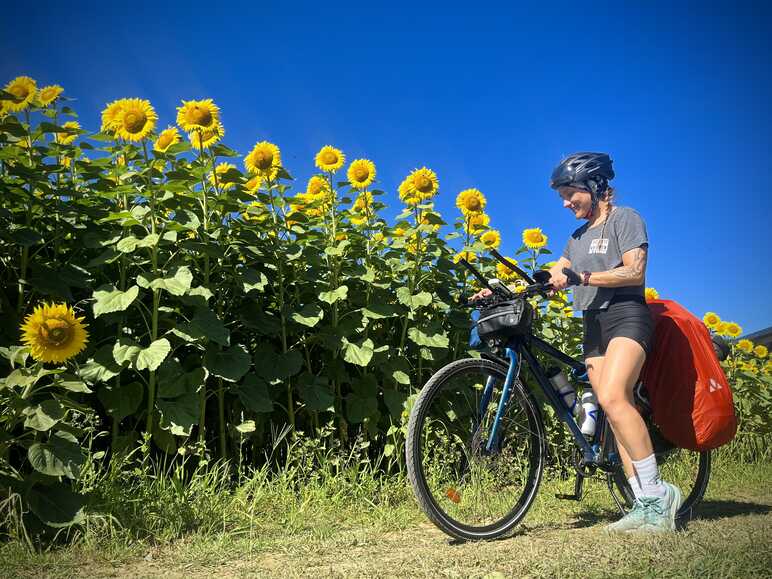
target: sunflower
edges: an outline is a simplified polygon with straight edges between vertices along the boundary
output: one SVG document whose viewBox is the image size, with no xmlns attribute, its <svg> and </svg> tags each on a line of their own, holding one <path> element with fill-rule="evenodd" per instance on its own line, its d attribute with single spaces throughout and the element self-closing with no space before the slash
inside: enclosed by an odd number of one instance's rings
<svg viewBox="0 0 772 579">
<path fill-rule="evenodd" d="M 369 208 L 371 207 L 374 200 L 372 193 L 368 192 L 363 192 L 358 195 L 352 207 L 352 211 L 359 213 L 369 213 Z"/>
<path fill-rule="evenodd" d="M 102 112 L 101 117 L 102 122 L 101 127 L 102 132 L 110 134 L 115 134 L 119 124 L 118 122 L 118 118 L 124 107 L 125 102 L 129 99 L 119 99 L 108 104 Z"/>
<path fill-rule="evenodd" d="M 334 172 L 340 169 L 343 165 L 345 161 L 345 155 L 338 149 L 328 145 L 323 147 L 322 147 L 315 157 L 315 165 L 321 170 L 327 172 Z"/>
<path fill-rule="evenodd" d="M 495 230 L 489 230 L 481 235 L 480 239 L 483 243 L 487 249 L 495 249 L 499 247 L 501 242 L 501 237 L 499 232 Z"/>
<path fill-rule="evenodd" d="M 245 220 L 250 221 L 262 222 L 268 217 L 264 204 L 258 201 L 253 201 L 248 204 L 246 210 L 241 215 Z"/>
<path fill-rule="evenodd" d="M 454 263 L 459 263 L 462 258 L 466 260 L 467 262 L 471 263 L 476 261 L 477 257 L 475 253 L 468 251 L 464 251 L 456 254 L 453 259 Z"/>
<path fill-rule="evenodd" d="M 237 170 L 236 166 L 230 163 L 222 162 L 217 165 L 214 172 L 209 174 L 209 182 L 215 187 L 219 186 L 221 191 L 226 191 L 235 187 L 237 183 L 225 181 L 222 176 L 231 170 Z"/>
<path fill-rule="evenodd" d="M 327 197 L 329 190 L 329 184 L 327 180 L 322 177 L 315 175 L 309 179 L 306 190 L 307 194 L 312 197 L 322 196 Z"/>
<path fill-rule="evenodd" d="M 56 101 L 63 91 L 62 87 L 58 85 L 50 85 L 39 90 L 37 94 L 37 100 L 40 106 L 46 107 Z"/>
<path fill-rule="evenodd" d="M 215 127 L 209 130 L 196 130 L 189 133 L 188 136 L 192 146 L 199 151 L 203 149 L 211 146 L 221 140 L 225 132 L 223 125 L 218 123 Z"/>
<path fill-rule="evenodd" d="M 512 270 L 504 264 L 499 261 L 496 265 L 496 277 L 504 281 L 512 281 L 518 278 L 519 276 L 516 272 Z M 516 259 L 511 258 L 507 259 L 515 265 L 519 264 Z"/>
<path fill-rule="evenodd" d="M 425 167 L 422 167 L 411 172 L 406 179 L 409 188 L 412 195 L 417 197 L 422 201 L 427 200 L 433 197 L 437 194 L 439 185 L 437 176 L 435 172 Z"/>
<path fill-rule="evenodd" d="M 176 127 L 171 127 L 169 126 L 160 133 L 153 146 L 154 151 L 160 152 L 162 153 L 167 151 L 169 147 L 180 142 L 180 137 L 179 132 Z"/>
<path fill-rule="evenodd" d="M 60 144 L 64 145 L 71 144 L 78 136 L 78 132 L 81 128 L 80 124 L 76 121 L 69 121 L 62 124 L 61 127 L 65 129 L 70 129 L 75 132 L 59 132 L 55 133 L 55 140 Z"/>
<path fill-rule="evenodd" d="M 245 183 L 245 187 L 248 192 L 253 194 L 258 191 L 264 180 L 259 176 L 254 176 Z"/>
<path fill-rule="evenodd" d="M 416 232 L 408 239 L 405 245 L 406 251 L 411 254 L 418 254 L 422 246 L 422 241 L 423 239 L 420 234 Z"/>
<path fill-rule="evenodd" d="M 407 205 L 413 207 L 419 204 L 421 200 L 420 196 L 412 189 L 412 184 L 408 176 L 400 185 L 398 190 L 400 199 L 402 201 Z"/>
<path fill-rule="evenodd" d="M 490 222 L 490 218 L 487 214 L 480 212 L 476 213 L 467 213 L 466 216 L 464 225 L 466 234 L 476 234 L 488 228 Z"/>
<path fill-rule="evenodd" d="M 729 322 L 726 324 L 725 331 L 727 336 L 735 338 L 739 336 L 742 332 L 742 328 L 737 323 L 733 322 Z"/>
<path fill-rule="evenodd" d="M 244 165 L 249 172 L 271 180 L 275 179 L 281 164 L 281 157 L 279 148 L 275 145 L 267 141 L 263 141 L 257 143 L 249 154 L 244 158 Z"/>
<path fill-rule="evenodd" d="M 376 171 L 374 163 L 367 159 L 356 159 L 351 163 L 347 172 L 347 177 L 351 185 L 354 189 L 363 190 L 370 186 L 374 180 L 376 175 Z"/>
<path fill-rule="evenodd" d="M 720 317 L 716 313 L 712 312 L 708 312 L 703 316 L 703 321 L 707 327 L 711 329 L 716 330 L 721 321 Z"/>
<path fill-rule="evenodd" d="M 421 216 L 419 222 L 420 225 L 426 226 L 431 228 L 431 231 L 436 232 L 440 229 L 441 225 L 438 223 L 436 223 L 432 216 L 439 217 L 439 215 L 433 212 L 422 211 Z"/>
<path fill-rule="evenodd" d="M 61 363 L 81 352 L 85 347 L 88 337 L 82 317 L 76 318 L 73 309 L 65 304 L 43 304 L 35 307 L 33 313 L 27 316 L 21 328 L 23 335 L 22 339 L 25 344 L 30 347 L 32 356 L 36 361 Z"/>
<path fill-rule="evenodd" d="M 154 128 L 157 120 L 157 115 L 148 100 L 136 98 L 124 100 L 122 107 L 115 120 L 115 134 L 120 137 L 128 141 L 140 141 L 147 137 Z"/>
<path fill-rule="evenodd" d="M 750 340 L 746 339 L 742 339 L 738 341 L 737 346 L 738 349 L 746 353 L 751 353 L 753 350 L 753 344 Z"/>
<path fill-rule="evenodd" d="M 759 344 L 759 345 L 754 346 L 753 351 L 756 356 L 761 359 L 765 359 L 767 357 L 768 353 L 768 349 L 766 346 Z"/>
<path fill-rule="evenodd" d="M 12 94 L 15 99 L 4 101 L 5 105 L 5 110 L 13 112 L 18 112 L 24 110 L 29 107 L 36 95 L 36 83 L 32 78 L 25 76 L 20 76 L 9 82 L 4 88 L 5 91 Z"/>
<path fill-rule="evenodd" d="M 659 295 L 657 290 L 654 288 L 649 287 L 645 288 L 645 298 L 647 301 L 659 299 Z"/>
<path fill-rule="evenodd" d="M 525 229 L 522 234 L 523 243 L 530 249 L 537 249 L 545 246 L 548 239 L 542 232 L 540 228 L 532 228 L 528 229 Z"/>
<path fill-rule="evenodd" d="M 352 216 L 350 219 L 351 224 L 358 226 L 364 225 L 368 220 L 366 215 L 363 215 L 359 216 Z"/>
<path fill-rule="evenodd" d="M 182 101 L 182 106 L 177 108 L 177 123 L 185 132 L 204 131 L 214 132 L 220 124 L 220 115 L 219 108 L 214 103 L 212 99 L 205 99 L 198 101 L 194 100 L 188 101 Z"/>
<path fill-rule="evenodd" d="M 486 204 L 486 200 L 483 194 L 477 189 L 471 188 L 460 192 L 456 199 L 456 206 L 460 209 L 463 214 L 474 213 L 478 213 L 483 211 Z"/>
<path fill-rule="evenodd" d="M 721 321 L 716 324 L 714 328 L 713 328 L 715 333 L 720 336 L 727 336 L 726 329 L 727 323 L 723 321 Z"/>
<path fill-rule="evenodd" d="M 384 241 L 385 237 L 383 233 L 381 232 L 376 232 L 373 236 L 372 240 L 376 243 L 380 243 Z"/>
<path fill-rule="evenodd" d="M 392 232 L 392 237 L 402 237 L 404 236 L 406 232 L 406 228 L 402 226 L 397 226 L 399 227 L 394 228 Z"/>
</svg>

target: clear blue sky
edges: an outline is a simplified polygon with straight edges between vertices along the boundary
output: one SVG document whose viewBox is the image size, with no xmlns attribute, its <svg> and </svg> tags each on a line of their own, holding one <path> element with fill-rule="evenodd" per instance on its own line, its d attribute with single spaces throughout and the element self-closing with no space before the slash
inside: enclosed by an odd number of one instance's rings
<svg viewBox="0 0 772 579">
<path fill-rule="evenodd" d="M 740 324 L 746 333 L 772 325 L 770 278 L 771 216 L 772 54 L 770 2 L 408 2 L 191 2 L 76 3 L 10 3 L 4 7 L 0 38 L 2 83 L 23 73 L 43 84 L 60 83 L 74 99 L 84 127 L 97 130 L 99 113 L 107 101 L 133 96 L 151 99 L 163 126 L 173 123 L 178 100 L 212 97 L 221 108 L 228 144 L 244 154 L 258 140 L 269 139 L 281 147 L 285 166 L 303 182 L 313 171 L 312 155 L 325 143 L 341 147 L 350 159 L 367 156 L 377 164 L 380 186 L 390 192 L 391 216 L 397 211 L 396 187 L 407 172 L 424 164 L 439 173 L 441 191 L 437 206 L 448 221 L 455 217 L 454 197 L 462 188 L 477 187 L 487 195 L 493 225 L 502 231 L 504 252 L 518 248 L 523 227 L 541 226 L 558 252 L 577 223 L 546 184 L 552 168 L 562 155 L 579 150 L 609 151 L 616 163 L 618 203 L 636 208 L 647 220 L 651 244 L 647 284 L 701 316 L 708 309 Z"/>
</svg>

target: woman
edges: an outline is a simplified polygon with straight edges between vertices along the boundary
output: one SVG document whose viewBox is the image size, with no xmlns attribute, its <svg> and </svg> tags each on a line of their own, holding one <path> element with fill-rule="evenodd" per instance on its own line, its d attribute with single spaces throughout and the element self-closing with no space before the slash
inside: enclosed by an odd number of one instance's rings
<svg viewBox="0 0 772 579">
<path fill-rule="evenodd" d="M 553 172 L 550 185 L 559 192 L 564 207 L 573 212 L 576 219 L 588 221 L 571 234 L 561 257 L 550 270 L 552 285 L 556 291 L 566 288 L 568 281 L 562 270 L 567 267 L 580 274 L 582 285 L 574 288 L 574 309 L 583 311 L 583 353 L 591 384 L 614 432 L 627 476 L 636 498 L 633 508 L 624 518 L 606 528 L 612 532 L 655 532 L 675 529 L 675 515 L 681 503 L 681 492 L 677 487 L 661 480 L 648 430 L 633 402 L 633 389 L 651 346 L 653 322 L 644 298 L 648 242 L 645 225 L 638 213 L 631 208 L 614 206 L 612 202 L 614 191 L 608 183 L 614 176 L 611 157 L 602 153 L 577 153 L 564 158 Z M 488 295 L 490 291 L 484 290 L 476 295 Z"/>
<path fill-rule="evenodd" d="M 610 157 L 602 153 L 576 153 L 562 160 L 553 172 L 550 185 L 559 192 L 564 207 L 572 211 L 576 219 L 588 221 L 571 235 L 559 260 L 550 270 L 554 290 L 564 289 L 569 282 L 561 270 L 568 268 L 581 273 L 582 285 L 574 288 L 574 309 L 583 311 L 583 353 L 591 384 L 614 432 L 627 476 L 636 498 L 633 509 L 619 521 L 606 527 L 611 532 L 655 532 L 675 529 L 675 515 L 681 503 L 681 492 L 677 487 L 661 480 L 648 430 L 633 402 L 633 390 L 652 343 L 653 322 L 644 298 L 648 243 L 645 224 L 637 212 L 631 208 L 613 206 L 613 190 L 608 183 L 615 176 Z"/>
</svg>

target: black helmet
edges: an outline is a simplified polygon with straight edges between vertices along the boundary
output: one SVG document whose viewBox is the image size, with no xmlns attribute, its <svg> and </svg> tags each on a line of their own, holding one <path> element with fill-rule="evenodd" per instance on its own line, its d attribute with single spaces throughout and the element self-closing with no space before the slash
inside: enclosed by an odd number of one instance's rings
<svg viewBox="0 0 772 579">
<path fill-rule="evenodd" d="M 594 202 L 597 195 L 602 197 L 608 187 L 608 181 L 614 178 L 615 174 L 612 165 L 612 159 L 605 153 L 581 152 L 570 155 L 562 160 L 553 171 L 550 182 L 551 188 L 556 189 L 562 186 L 571 186 L 586 190 L 592 194 Z"/>
</svg>

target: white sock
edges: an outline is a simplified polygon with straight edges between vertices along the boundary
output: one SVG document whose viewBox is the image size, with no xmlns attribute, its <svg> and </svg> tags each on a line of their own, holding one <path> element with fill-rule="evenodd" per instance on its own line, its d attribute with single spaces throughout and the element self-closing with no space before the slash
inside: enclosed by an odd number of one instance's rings
<svg viewBox="0 0 772 579">
<path fill-rule="evenodd" d="M 642 490 L 640 485 L 636 476 L 628 477 L 628 482 L 633 492 L 635 500 L 636 499 L 640 498 L 642 495 Z"/>
<path fill-rule="evenodd" d="M 643 496 L 664 497 L 667 491 L 659 475 L 655 454 L 652 454 L 647 457 L 638 461 L 632 461 L 641 490 Z"/>
</svg>

